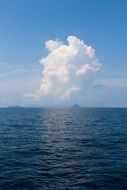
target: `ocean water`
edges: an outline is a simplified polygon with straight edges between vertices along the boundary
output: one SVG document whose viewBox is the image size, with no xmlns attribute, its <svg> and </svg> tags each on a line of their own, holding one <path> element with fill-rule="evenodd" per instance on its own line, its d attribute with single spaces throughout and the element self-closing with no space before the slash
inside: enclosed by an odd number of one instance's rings
<svg viewBox="0 0 127 190">
<path fill-rule="evenodd" d="M 1 108 L 0 111 L 0 190 L 111 190 L 127 190 L 127 108 L 90 108 L 68 109 L 52 109 L 30 108 Z"/>
</svg>

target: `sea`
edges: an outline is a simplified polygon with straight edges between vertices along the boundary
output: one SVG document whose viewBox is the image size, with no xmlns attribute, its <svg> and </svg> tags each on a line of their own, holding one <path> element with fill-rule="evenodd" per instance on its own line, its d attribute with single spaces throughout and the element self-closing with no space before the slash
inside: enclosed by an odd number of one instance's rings
<svg viewBox="0 0 127 190">
<path fill-rule="evenodd" d="M 127 190 L 127 108 L 65 108 L 61 109 L 45 108 L 13 108 L 0 108 L 0 190 Z"/>
</svg>

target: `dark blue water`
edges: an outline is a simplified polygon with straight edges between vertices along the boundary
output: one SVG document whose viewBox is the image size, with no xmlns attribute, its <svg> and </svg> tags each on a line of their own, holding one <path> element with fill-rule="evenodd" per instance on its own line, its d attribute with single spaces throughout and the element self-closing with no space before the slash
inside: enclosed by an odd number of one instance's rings
<svg viewBox="0 0 127 190">
<path fill-rule="evenodd" d="M 0 190 L 88 190 L 86 189 L 95 190 L 118 190 L 127 189 L 127 109 L 87 109 L 83 108 L 77 109 L 50 109 L 28 108 L 13 109 L 9 108 L 7 109 L 0 109 Z"/>
</svg>

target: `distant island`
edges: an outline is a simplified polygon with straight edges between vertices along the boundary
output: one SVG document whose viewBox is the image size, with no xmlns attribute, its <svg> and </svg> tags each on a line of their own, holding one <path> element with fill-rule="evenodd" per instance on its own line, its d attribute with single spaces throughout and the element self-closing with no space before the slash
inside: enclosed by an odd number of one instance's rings
<svg viewBox="0 0 127 190">
<path fill-rule="evenodd" d="M 70 107 L 75 109 L 76 108 L 80 108 L 80 105 L 78 104 L 74 104 Z"/>
<path fill-rule="evenodd" d="M 14 105 L 10 106 L 7 106 L 7 108 L 22 108 L 22 106 L 18 105 Z"/>
</svg>

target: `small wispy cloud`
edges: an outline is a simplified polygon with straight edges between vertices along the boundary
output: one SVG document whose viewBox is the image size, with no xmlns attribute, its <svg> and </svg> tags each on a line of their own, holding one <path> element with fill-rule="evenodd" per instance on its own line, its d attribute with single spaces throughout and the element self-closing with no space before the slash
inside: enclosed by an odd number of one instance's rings
<svg viewBox="0 0 127 190">
<path fill-rule="evenodd" d="M 65 101 L 74 98 L 75 95 L 78 98 L 79 95 L 81 98 L 81 91 L 85 91 L 84 86 L 85 81 L 87 81 L 87 77 L 86 76 L 90 73 L 94 73 L 100 70 L 101 66 L 101 65 L 95 54 L 95 51 L 92 46 L 87 45 L 85 42 L 79 39 L 75 36 L 68 36 L 67 40 L 68 44 L 66 44 L 60 41 L 56 40 L 50 40 L 45 42 L 45 46 L 48 50 L 49 51 L 48 55 L 40 60 L 40 64 L 43 66 L 42 75 L 42 81 L 39 89 L 34 93 L 29 93 L 24 95 L 24 97 L 29 97 L 37 99 L 43 99 L 43 101 L 45 97 L 49 97 L 52 102 L 55 100 L 60 101 L 58 100 Z"/>
<path fill-rule="evenodd" d="M 4 62 L 0 62 L 0 67 L 6 65 L 8 63 Z"/>
<path fill-rule="evenodd" d="M 114 78 L 116 79 L 110 78 L 112 79 L 105 79 L 97 80 L 92 84 L 95 85 L 103 85 L 107 87 L 127 87 L 127 78 Z"/>
<path fill-rule="evenodd" d="M 27 72 L 27 70 L 25 69 L 17 69 L 15 70 L 5 71 L 1 73 L 0 72 L 0 77 L 4 77 L 11 76 L 18 74 Z"/>
</svg>

